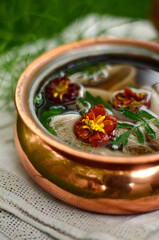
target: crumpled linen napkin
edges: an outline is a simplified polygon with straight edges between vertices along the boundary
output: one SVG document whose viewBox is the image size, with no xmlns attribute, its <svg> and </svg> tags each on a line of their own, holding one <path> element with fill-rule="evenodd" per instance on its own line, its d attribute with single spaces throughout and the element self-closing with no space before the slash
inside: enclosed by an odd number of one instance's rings
<svg viewBox="0 0 159 240">
<path fill-rule="evenodd" d="M 4 240 L 8 239 L 15 240 L 30 240 L 34 239 L 43 240 L 47 239 L 74 240 L 115 240 L 119 239 L 126 240 L 159 240 L 159 211 L 139 215 L 129 216 L 115 216 L 91 213 L 77 209 L 60 201 L 47 193 L 33 182 L 22 166 L 14 145 L 13 138 L 13 125 L 15 117 L 15 112 L 2 111 L 0 114 L 0 239 Z M 74 41 L 79 33 L 84 38 L 105 34 L 121 36 L 128 36 L 128 32 L 130 37 L 140 38 L 149 40 L 157 37 L 157 34 L 151 24 L 147 21 L 139 21 L 133 22 L 129 19 L 115 18 L 108 16 L 89 15 L 84 19 L 76 21 L 64 31 L 61 35 L 63 42 Z M 13 60 L 16 56 L 20 56 L 15 61 L 15 68 L 19 68 L 20 70 L 24 67 L 23 63 L 19 64 L 27 53 L 33 54 L 41 49 L 48 50 L 59 44 L 58 39 L 52 39 L 50 40 L 40 40 L 33 44 L 27 44 L 19 48 L 16 48 L 0 57 L 0 63 L 2 63 L 0 70 L 1 75 L 5 78 L 5 85 L 10 81 L 10 73 L 4 71 L 3 66 L 4 61 Z"/>
</svg>

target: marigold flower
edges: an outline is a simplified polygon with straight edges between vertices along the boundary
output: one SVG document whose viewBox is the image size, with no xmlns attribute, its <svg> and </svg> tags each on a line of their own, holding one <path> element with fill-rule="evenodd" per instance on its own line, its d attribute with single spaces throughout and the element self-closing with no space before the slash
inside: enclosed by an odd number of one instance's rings
<svg viewBox="0 0 159 240">
<path fill-rule="evenodd" d="M 76 136 L 81 139 L 87 143 L 89 143 L 96 147 L 106 145 L 114 136 L 114 129 L 115 129 L 117 125 L 117 119 L 110 115 L 106 115 L 106 111 L 103 105 L 99 105 L 90 109 L 88 113 L 86 114 L 79 120 L 75 123 L 74 130 Z"/>
<path fill-rule="evenodd" d="M 114 107 L 116 110 L 120 110 L 122 108 L 127 109 L 131 111 L 136 113 L 140 107 L 141 108 L 143 105 L 149 108 L 151 104 L 150 98 L 149 100 L 148 95 L 146 92 L 137 93 L 133 92 L 130 88 L 125 88 L 124 91 L 119 91 L 115 96 L 113 100 Z"/>
<path fill-rule="evenodd" d="M 57 104 L 63 104 L 71 102 L 75 100 L 79 92 L 80 86 L 77 84 L 70 81 L 67 77 L 68 76 L 63 76 L 65 77 L 56 78 L 50 83 L 46 86 L 45 93 L 46 98 Z"/>
</svg>

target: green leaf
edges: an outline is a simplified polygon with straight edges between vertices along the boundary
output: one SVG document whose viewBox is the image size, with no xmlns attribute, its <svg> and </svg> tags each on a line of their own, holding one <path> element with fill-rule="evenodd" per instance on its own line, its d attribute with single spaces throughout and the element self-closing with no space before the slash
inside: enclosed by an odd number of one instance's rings
<svg viewBox="0 0 159 240">
<path fill-rule="evenodd" d="M 144 136 L 139 128 L 140 127 L 136 127 L 136 134 L 139 142 L 143 144 L 145 140 Z"/>
<path fill-rule="evenodd" d="M 82 116 L 88 112 L 90 110 L 87 108 L 82 110 L 81 109 L 80 113 Z"/>
<path fill-rule="evenodd" d="M 34 103 L 40 105 L 44 103 L 42 102 L 44 102 L 42 93 L 37 94 L 34 98 Z"/>
<path fill-rule="evenodd" d="M 145 111 L 138 111 L 137 114 L 142 117 L 144 117 L 148 119 L 151 119 L 156 118 L 154 116 L 149 113 Z"/>
<path fill-rule="evenodd" d="M 156 118 L 155 124 L 158 128 L 159 126 L 159 120 L 157 119 Z"/>
<path fill-rule="evenodd" d="M 98 104 L 103 104 L 105 107 L 107 105 L 104 101 L 99 95 L 98 97 L 97 95 L 96 100 Z M 106 107 L 109 108 L 109 106 Z"/>
<path fill-rule="evenodd" d="M 137 90 L 134 84 L 129 84 L 129 88 Z"/>
<path fill-rule="evenodd" d="M 90 108 L 91 107 L 89 102 L 84 99 L 85 98 L 79 97 L 78 98 L 79 102 L 84 106 Z"/>
<path fill-rule="evenodd" d="M 57 107 L 59 108 L 53 108 L 47 111 L 45 111 L 41 114 L 40 119 L 41 122 L 43 123 L 49 118 L 55 115 L 59 115 L 63 110 L 65 108 L 61 107 Z"/>
<path fill-rule="evenodd" d="M 90 94 L 87 90 L 85 94 L 85 95 L 88 100 L 91 104 L 92 106 L 96 106 L 98 104 L 96 98 L 94 98 L 91 94 L 91 92 Z"/>
<path fill-rule="evenodd" d="M 107 103 L 111 109 L 112 106 L 113 108 L 113 103 L 110 101 L 108 101 Z"/>
<path fill-rule="evenodd" d="M 30 53 L 28 53 L 26 58 L 25 61 L 26 67 L 29 65 L 28 62 L 30 55 Z"/>
<path fill-rule="evenodd" d="M 113 113 L 113 111 L 111 109 L 110 105 L 106 103 L 103 99 L 103 98 L 100 97 L 102 96 L 97 96 L 96 99 L 98 104 L 101 104 L 107 109 Z"/>
<path fill-rule="evenodd" d="M 84 98 L 80 97 L 78 97 L 79 102 L 85 107 L 87 107 L 85 109 L 81 110 L 80 109 L 80 113 L 82 116 L 88 112 L 91 107 L 91 106 L 90 102 L 86 101 Z"/>
<path fill-rule="evenodd" d="M 123 123 L 118 122 L 117 124 L 117 128 L 128 128 L 129 129 L 134 128 L 134 126 L 129 124 Z"/>
<path fill-rule="evenodd" d="M 51 133 L 56 136 L 57 134 L 54 129 L 50 126 L 49 127 L 50 120 L 51 122 L 51 117 L 54 116 L 59 115 L 64 109 L 63 107 L 59 107 L 57 108 L 53 108 L 47 111 L 45 111 L 41 114 L 40 119 L 40 121 L 45 128 Z"/>
<path fill-rule="evenodd" d="M 154 139 L 156 138 L 156 134 L 154 130 L 146 123 L 145 124 L 145 129 L 148 134 L 148 135 Z"/>
<path fill-rule="evenodd" d="M 112 148 L 116 149 L 120 148 L 121 145 L 126 146 L 128 142 L 129 135 L 132 133 L 133 129 L 129 130 L 122 134 L 120 136 L 113 140 L 108 143 L 112 144 Z"/>
<path fill-rule="evenodd" d="M 54 129 L 50 126 L 49 127 L 50 120 L 51 122 L 51 119 L 47 119 L 46 121 L 42 123 L 45 128 L 51 133 L 56 136 L 57 134 Z"/>
<path fill-rule="evenodd" d="M 47 130 L 55 136 L 57 136 L 57 133 L 56 132 L 51 126 L 47 125 L 48 126 L 44 126 Z"/>
<path fill-rule="evenodd" d="M 141 118 L 141 117 L 134 113 L 126 109 L 121 109 L 122 114 L 127 117 L 131 119 L 132 120 L 137 121 L 141 121 L 145 122 L 145 120 Z"/>
</svg>

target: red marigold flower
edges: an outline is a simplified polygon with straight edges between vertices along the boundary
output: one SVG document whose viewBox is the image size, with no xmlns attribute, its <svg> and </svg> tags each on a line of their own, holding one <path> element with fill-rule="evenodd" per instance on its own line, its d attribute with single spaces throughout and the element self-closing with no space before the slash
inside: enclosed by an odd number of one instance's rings
<svg viewBox="0 0 159 240">
<path fill-rule="evenodd" d="M 46 86 L 45 90 L 45 94 L 46 98 L 57 104 L 62 104 L 71 102 L 75 101 L 76 98 L 79 92 L 80 88 L 81 87 L 77 84 L 72 82 L 71 83 L 67 76 L 63 76 L 65 77 L 56 78 L 50 83 Z"/>
<path fill-rule="evenodd" d="M 142 107 L 143 105 L 147 107 L 148 108 L 150 108 L 151 102 L 148 93 L 146 91 L 135 93 L 137 92 L 133 92 L 130 88 L 125 88 L 124 91 L 119 91 L 114 97 L 113 101 L 114 107 L 116 110 L 120 110 L 122 108 L 127 109 L 131 111 L 136 113 L 138 109 Z"/>
<path fill-rule="evenodd" d="M 99 105 L 90 109 L 88 113 L 84 115 L 81 119 L 76 122 L 74 127 L 75 135 L 87 143 L 89 143 L 96 147 L 105 145 L 106 144 L 114 137 L 114 129 L 115 129 L 117 125 L 117 119 L 110 115 L 106 115 L 106 111 L 103 105 Z"/>
</svg>

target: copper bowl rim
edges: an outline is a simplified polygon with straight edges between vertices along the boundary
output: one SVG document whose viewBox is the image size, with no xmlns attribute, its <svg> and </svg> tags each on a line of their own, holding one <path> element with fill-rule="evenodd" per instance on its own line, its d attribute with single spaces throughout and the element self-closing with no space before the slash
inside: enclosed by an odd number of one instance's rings
<svg viewBox="0 0 159 240">
<path fill-rule="evenodd" d="M 104 166 L 117 164 L 122 165 L 145 165 L 154 163 L 159 160 L 159 153 L 150 154 L 139 156 L 127 156 L 123 157 L 119 156 L 105 156 L 83 152 L 72 148 L 60 142 L 55 139 L 48 133 L 41 128 L 37 123 L 33 117 L 29 109 L 27 102 L 27 90 L 33 78 L 38 72 L 43 67 L 58 57 L 67 53 L 70 51 L 75 51 L 79 48 L 97 44 L 115 44 L 131 46 L 144 48 L 145 50 L 149 50 L 159 54 L 159 44 L 152 42 L 142 41 L 133 39 L 108 37 L 106 38 L 103 37 L 99 38 L 88 39 L 67 44 L 63 45 L 52 50 L 44 54 L 31 63 L 21 75 L 17 84 L 15 95 L 15 100 L 18 113 L 22 119 L 24 123 L 34 134 L 38 136 L 53 149 L 58 153 L 62 155 L 71 160 L 78 162 L 82 164 L 86 164 L 91 166 L 104 167 Z"/>
</svg>

